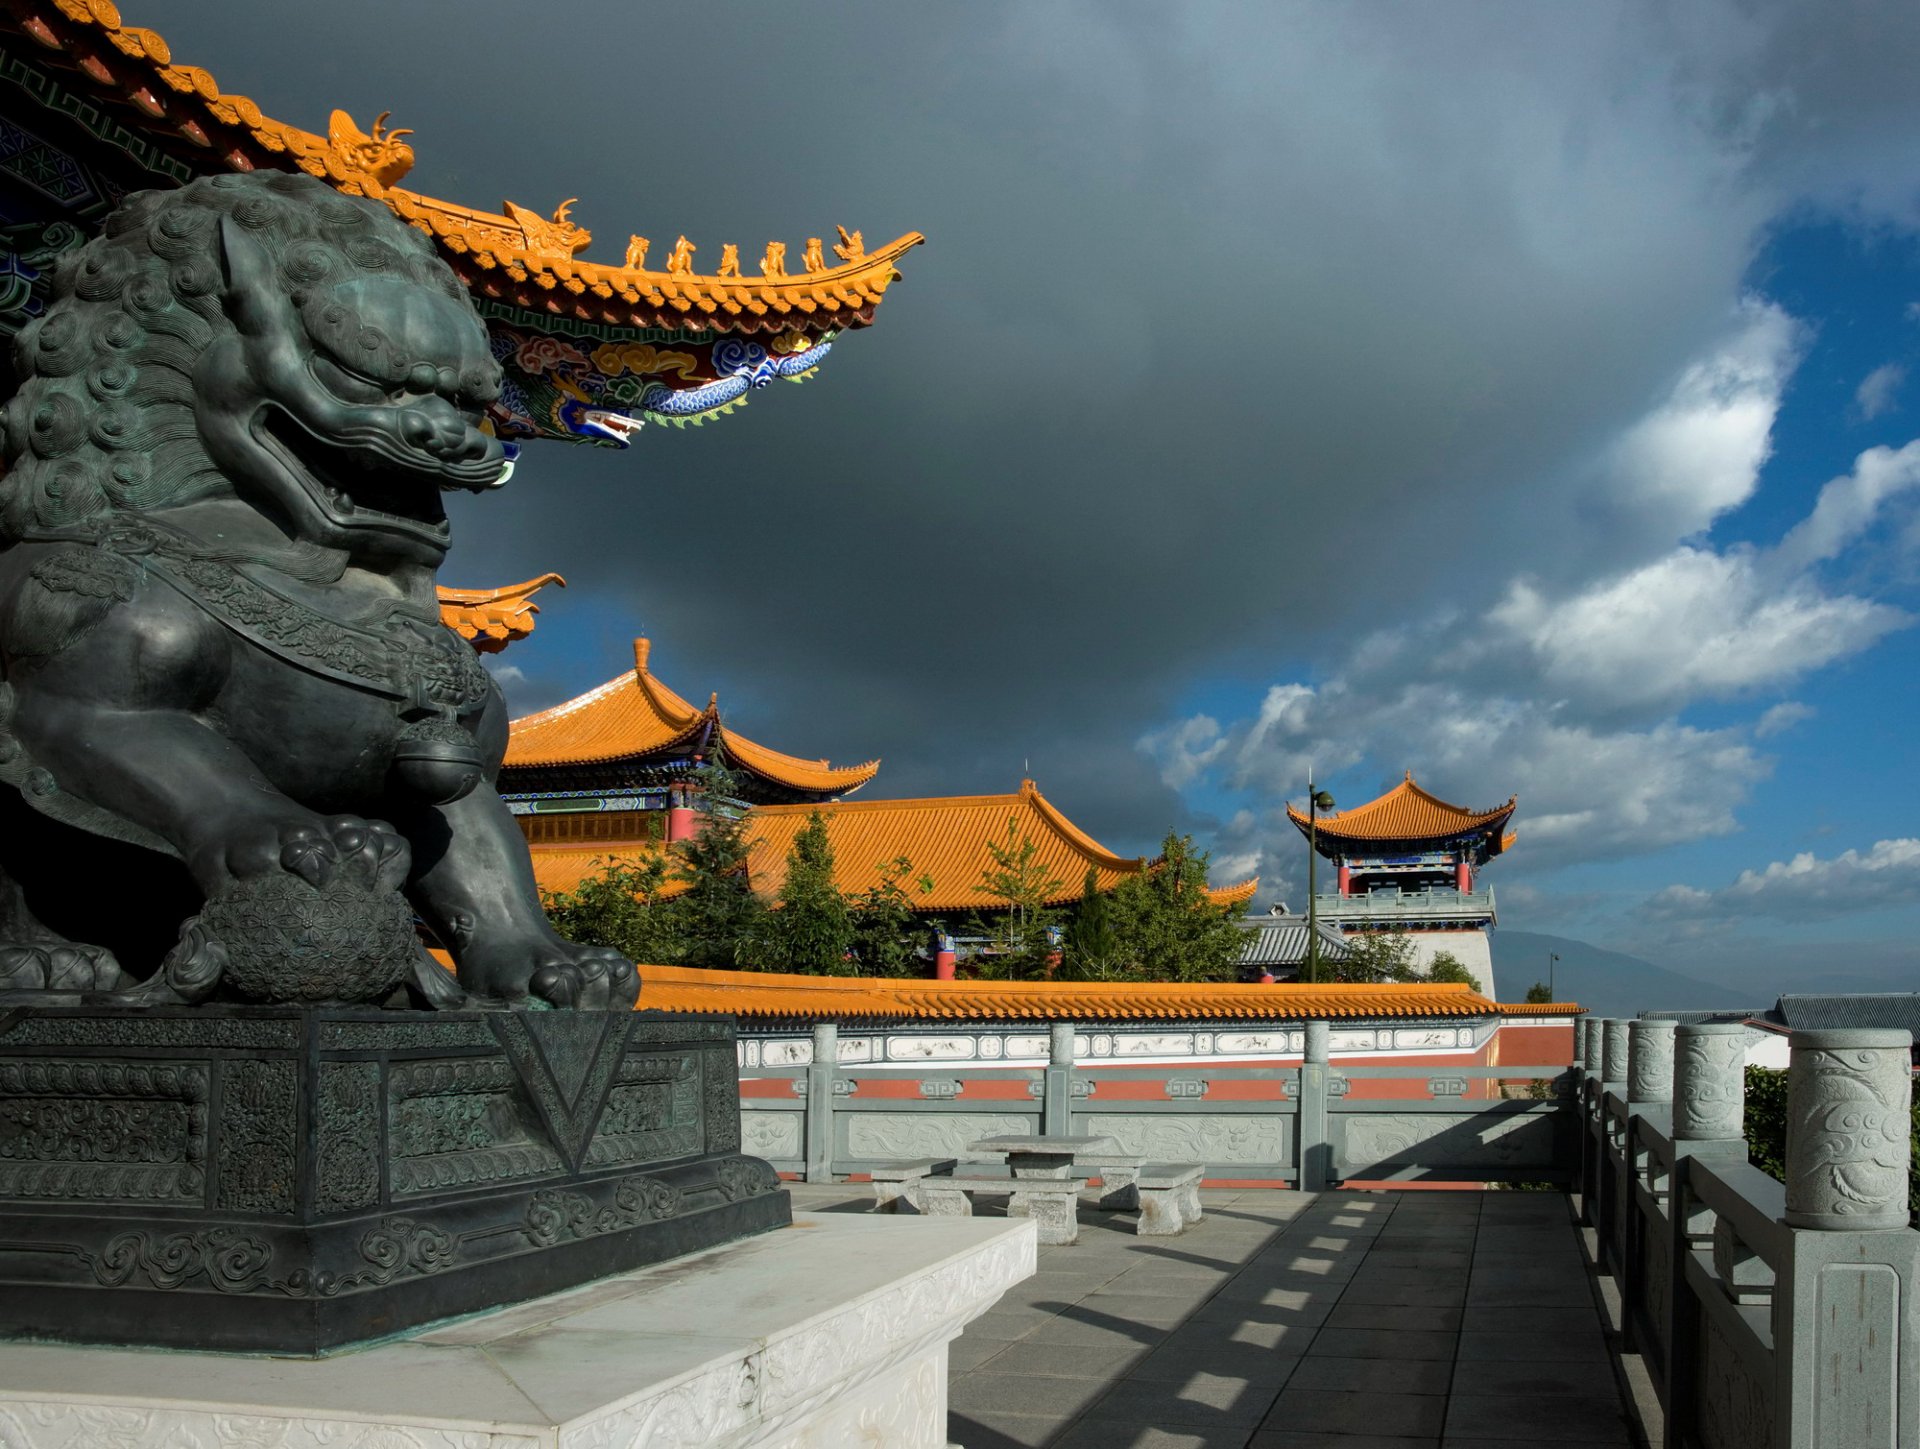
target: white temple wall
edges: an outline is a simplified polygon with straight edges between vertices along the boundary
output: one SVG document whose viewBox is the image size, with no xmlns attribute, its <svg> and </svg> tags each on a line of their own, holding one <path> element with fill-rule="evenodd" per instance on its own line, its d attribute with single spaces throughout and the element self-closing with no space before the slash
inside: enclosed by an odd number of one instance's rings
<svg viewBox="0 0 1920 1449">
<path fill-rule="evenodd" d="M 1436 930 L 1408 932 L 1414 947 L 1413 966 L 1424 975 L 1436 955 L 1445 951 L 1457 958 L 1480 984 L 1482 994 L 1495 1001 L 1504 999 L 1496 986 L 1488 934 L 1483 928 L 1465 930 Z M 1522 985 L 1515 999 L 1522 999 L 1526 987 Z M 1545 964 L 1543 960 L 1542 973 L 1544 977 Z"/>
</svg>

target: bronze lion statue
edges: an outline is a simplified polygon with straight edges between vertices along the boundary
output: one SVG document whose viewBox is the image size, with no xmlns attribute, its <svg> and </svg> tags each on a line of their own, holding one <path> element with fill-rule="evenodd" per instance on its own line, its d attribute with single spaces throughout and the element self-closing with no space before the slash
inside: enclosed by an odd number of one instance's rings
<svg viewBox="0 0 1920 1449">
<path fill-rule="evenodd" d="M 439 622 L 434 575 L 451 541 L 442 492 L 494 488 L 510 469 L 504 448 L 481 424 L 501 376 L 465 290 L 423 237 L 380 207 L 300 175 L 220 176 L 130 198 L 56 276 L 49 309 L 17 339 L 18 391 L 0 414 L 6 468 L 0 498 L 0 991 L 116 994 L 132 1003 L 390 1001 L 629 1008 L 637 991 L 634 967 L 615 953 L 562 941 L 542 915 L 523 837 L 493 787 L 507 738 L 504 701 L 470 647 Z M 420 949 L 416 916 L 455 958 L 458 985 Z"/>
</svg>

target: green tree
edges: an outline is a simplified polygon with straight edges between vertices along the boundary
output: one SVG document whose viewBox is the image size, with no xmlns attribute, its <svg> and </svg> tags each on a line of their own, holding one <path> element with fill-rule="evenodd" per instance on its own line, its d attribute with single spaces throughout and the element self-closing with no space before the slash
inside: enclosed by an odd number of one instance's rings
<svg viewBox="0 0 1920 1449">
<path fill-rule="evenodd" d="M 1481 991 L 1481 983 L 1467 969 L 1462 961 L 1450 952 L 1443 950 L 1435 953 L 1428 965 L 1426 979 L 1436 982 L 1464 984 L 1476 993 Z"/>
<path fill-rule="evenodd" d="M 1114 927 L 1112 903 L 1098 888 L 1096 869 L 1090 866 L 1085 874 L 1081 899 L 1068 921 L 1063 941 L 1061 975 L 1065 979 L 1092 980 L 1113 980 L 1125 974 L 1120 941 Z"/>
<path fill-rule="evenodd" d="M 686 934 L 678 901 L 662 898 L 669 881 L 669 862 L 664 852 L 638 858 L 608 857 L 595 862 L 596 870 L 570 892 L 543 893 L 543 904 L 556 929 L 567 938 L 581 943 L 614 947 L 638 963 L 676 965 L 685 962 Z"/>
<path fill-rule="evenodd" d="M 673 878 L 689 886 L 677 902 L 685 934 L 684 965 L 728 969 L 750 963 L 753 947 L 762 940 L 766 904 L 753 892 L 747 865 L 751 844 L 745 833 L 745 810 L 736 804 L 737 782 L 718 753 L 695 774 L 695 783 L 706 805 L 694 837 L 676 844 Z"/>
<path fill-rule="evenodd" d="M 847 957 L 855 937 L 853 918 L 834 880 L 834 859 L 825 816 L 816 809 L 796 835 L 787 856 L 785 877 L 777 894 L 778 908 L 766 914 L 760 923 L 760 938 L 754 952 L 759 964 L 769 968 L 809 974 L 853 975 L 854 967 Z"/>
<path fill-rule="evenodd" d="M 1381 983 L 1414 981 L 1422 979 L 1412 964 L 1417 950 L 1412 939 L 1406 932 L 1362 932 L 1348 938 L 1346 958 L 1331 964 L 1333 980 L 1350 983 Z"/>
<path fill-rule="evenodd" d="M 849 899 L 855 953 L 863 975 L 901 977 L 917 974 L 918 962 L 915 953 L 928 931 L 919 920 L 910 886 L 923 898 L 933 891 L 933 880 L 925 874 L 914 875 L 910 858 L 901 856 L 878 867 L 879 883 Z"/>
<path fill-rule="evenodd" d="M 1207 893 L 1208 853 L 1194 851 L 1191 837 L 1169 832 L 1163 843 L 1161 858 L 1145 869 L 1122 880 L 1109 897 L 1112 926 L 1120 944 L 1120 963 L 1126 974 L 1150 981 L 1232 981 L 1247 938 L 1236 922 L 1242 908 L 1217 905 Z"/>
<path fill-rule="evenodd" d="M 1537 981 L 1528 988 L 1524 1000 L 1528 1003 L 1551 1003 L 1554 999 L 1552 991 L 1547 983 Z"/>
<path fill-rule="evenodd" d="M 991 938 L 997 948 L 996 954 L 979 962 L 983 973 L 1012 978 L 1043 975 L 1049 949 L 1046 928 L 1054 923 L 1058 914 L 1048 908 L 1048 902 L 1057 898 L 1063 885 L 1040 856 L 1039 848 L 1019 827 L 1016 817 L 1009 816 L 1005 838 L 985 842 L 989 861 L 973 891 L 987 899 L 992 915 L 980 920 L 980 933 Z"/>
</svg>

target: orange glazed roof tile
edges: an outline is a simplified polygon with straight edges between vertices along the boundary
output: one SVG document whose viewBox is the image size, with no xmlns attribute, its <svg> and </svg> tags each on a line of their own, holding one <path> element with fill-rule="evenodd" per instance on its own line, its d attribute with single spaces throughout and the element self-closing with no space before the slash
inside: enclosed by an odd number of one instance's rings
<svg viewBox="0 0 1920 1449">
<path fill-rule="evenodd" d="M 463 590 L 440 586 L 437 591 L 442 622 L 472 644 L 478 652 L 498 652 L 509 644 L 532 633 L 539 607 L 531 601 L 534 593 L 551 583 L 565 588 L 564 577 L 551 572 L 521 583 L 488 590 Z"/>
<path fill-rule="evenodd" d="M 1027 779 L 1014 794 L 839 802 L 821 806 L 835 857 L 837 882 L 844 893 L 858 893 L 880 883 L 880 867 L 903 855 L 912 862 L 912 875 L 931 877 L 934 889 L 925 895 L 912 891 L 918 911 L 945 911 L 991 907 L 995 901 L 974 890 L 991 864 L 986 845 L 1006 840 L 1010 824 L 1037 847 L 1036 861 L 1060 883 L 1048 904 L 1063 904 L 1081 899 L 1086 869 L 1093 867 L 1098 888 L 1104 892 L 1150 865 L 1146 859 L 1115 856 L 1075 825 Z M 765 844 L 750 862 L 756 886 L 771 894 L 780 888 L 788 851 L 814 806 L 773 806 L 755 810 L 748 816 L 749 835 Z M 1218 904 L 1244 904 L 1258 887 L 1257 878 L 1211 893 Z"/>
<path fill-rule="evenodd" d="M 755 889 L 769 895 L 779 891 L 792 842 L 816 808 L 826 820 L 835 863 L 835 884 L 844 894 L 857 895 L 883 883 L 882 869 L 904 855 L 911 863 L 910 878 L 902 883 L 921 912 L 991 909 L 996 901 L 974 890 L 991 864 L 986 845 L 1006 839 L 1009 821 L 1037 847 L 1037 859 L 1060 884 L 1048 904 L 1067 904 L 1081 900 L 1085 874 L 1090 865 L 1103 892 L 1152 865 L 1150 860 L 1113 855 L 1067 819 L 1029 779 L 1013 794 L 896 800 L 864 800 L 756 807 L 745 815 L 749 847 L 748 868 Z M 545 845 L 536 840 L 532 852 L 536 878 L 543 890 L 558 893 L 574 890 L 610 856 L 630 857 L 655 847 L 596 845 Z M 1258 877 L 1208 893 L 1218 906 L 1244 906 L 1258 887 Z M 934 890 L 921 894 L 911 877 L 930 876 Z M 677 894 L 685 887 L 671 886 L 663 895 Z"/>
<path fill-rule="evenodd" d="M 737 261 L 720 276 L 693 273 L 693 248 L 683 237 L 659 270 L 646 267 L 647 239 L 631 236 L 620 266 L 578 260 L 591 235 L 568 217 L 569 201 L 550 217 L 506 201 L 504 215 L 475 209 L 398 188 L 414 161 L 406 130 L 385 130 L 383 115 L 368 133 L 337 109 L 325 138 L 273 119 L 245 95 L 223 93 L 208 71 L 175 63 L 165 39 L 152 30 L 126 25 L 111 0 L 0 0 L 12 25 L 50 52 L 60 53 L 99 94 L 134 110 L 137 124 L 204 168 L 249 171 L 263 168 L 304 170 L 345 192 L 375 199 L 434 237 L 470 286 L 535 312 L 618 326 L 696 328 L 728 333 L 782 333 L 798 326 L 813 334 L 867 324 L 893 279 L 898 258 L 925 239 L 911 232 L 869 253 L 859 232 L 840 231 L 829 266 L 821 239 L 809 237 L 796 273 L 787 273 L 784 243 L 769 244 L 758 277 L 740 276 Z"/>
<path fill-rule="evenodd" d="M 1503 804 L 1483 811 L 1473 811 L 1444 802 L 1417 786 L 1409 770 L 1402 782 L 1377 799 L 1352 809 L 1319 814 L 1316 827 L 1318 836 L 1339 839 L 1377 841 L 1459 836 L 1468 833 L 1484 833 L 1500 839 L 1499 850 L 1511 844 L 1516 837 L 1499 833 L 1516 808 L 1517 796 Z M 1288 804 L 1288 816 L 1304 833 L 1309 827 L 1309 816 Z"/>
<path fill-rule="evenodd" d="M 859 788 L 879 771 L 878 759 L 850 767 L 834 767 L 825 760 L 805 760 L 765 747 L 726 728 L 715 697 L 699 709 L 663 684 L 649 670 L 650 640 L 635 639 L 635 668 L 570 701 L 513 722 L 504 766 L 509 769 L 606 763 L 691 744 L 708 731 L 720 743 L 730 765 L 790 787 L 808 791 L 842 793 Z"/>
<path fill-rule="evenodd" d="M 1253 1018 L 1271 1020 L 1494 1016 L 1505 1009 L 1460 984 L 1325 985 L 1144 983 L 1138 984 L 942 981 L 808 976 L 642 965 L 639 1004 L 649 1010 L 726 1012 L 758 1019 L 1101 1020 Z"/>
</svg>

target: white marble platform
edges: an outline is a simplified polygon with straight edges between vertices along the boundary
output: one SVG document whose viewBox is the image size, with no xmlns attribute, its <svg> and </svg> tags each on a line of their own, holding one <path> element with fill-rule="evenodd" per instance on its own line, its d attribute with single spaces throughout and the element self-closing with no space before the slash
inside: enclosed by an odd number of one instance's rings
<svg viewBox="0 0 1920 1449">
<path fill-rule="evenodd" d="M 365 1349 L 317 1360 L 0 1343 L 0 1444 L 9 1449 L 688 1449 L 698 1446 L 789 1446 L 793 1449 L 939 1449 L 947 1444 L 947 1344 L 1036 1265 L 1036 1238 L 1031 1220 L 894 1217 L 798 1213 L 793 1227 Z"/>
</svg>

